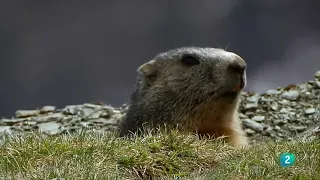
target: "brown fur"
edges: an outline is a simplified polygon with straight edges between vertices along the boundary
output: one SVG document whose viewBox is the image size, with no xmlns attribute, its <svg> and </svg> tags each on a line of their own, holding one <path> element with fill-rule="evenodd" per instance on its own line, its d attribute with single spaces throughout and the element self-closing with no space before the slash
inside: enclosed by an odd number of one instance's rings
<svg viewBox="0 0 320 180">
<path fill-rule="evenodd" d="M 178 125 L 181 130 L 186 130 L 192 132 L 196 132 L 201 135 L 209 135 L 213 137 L 227 136 L 228 142 L 234 146 L 242 146 L 248 144 L 246 135 L 242 129 L 241 124 L 238 118 L 238 108 L 240 92 L 246 86 L 246 78 L 245 73 L 246 63 L 242 58 L 235 54 L 221 49 L 211 48 L 186 47 L 172 50 L 158 55 L 152 60 L 139 67 L 138 71 L 140 74 L 138 78 L 134 93 L 132 95 L 129 109 L 124 119 L 120 125 L 120 136 L 126 135 L 130 132 L 136 132 L 143 127 L 143 124 L 148 123 L 152 126 L 164 124 L 174 126 Z M 185 56 L 192 57 L 190 66 L 190 59 L 185 60 Z M 199 64 L 192 64 L 195 58 Z"/>
</svg>

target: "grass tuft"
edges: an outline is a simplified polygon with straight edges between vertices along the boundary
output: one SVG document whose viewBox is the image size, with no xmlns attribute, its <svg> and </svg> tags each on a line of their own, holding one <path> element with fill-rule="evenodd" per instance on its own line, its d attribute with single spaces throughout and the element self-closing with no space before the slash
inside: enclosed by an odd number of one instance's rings
<svg viewBox="0 0 320 180">
<path fill-rule="evenodd" d="M 234 149 L 222 141 L 203 138 L 190 134 L 182 134 L 177 131 L 167 131 L 165 132 L 151 133 L 141 136 L 136 135 L 130 138 L 119 138 L 116 133 L 105 133 L 81 132 L 74 134 L 45 137 L 35 133 L 12 136 L 3 136 L 0 140 L 0 177 L 4 179 L 51 179 L 55 178 L 76 179 L 153 179 L 157 178 L 166 179 L 178 178 L 185 179 L 316 179 L 320 179 L 320 145 L 319 140 L 304 142 L 286 142 L 276 143 L 272 142 L 257 144 L 245 149 Z M 290 152 L 296 154 L 296 162 L 292 167 L 284 168 L 280 166 L 279 159 L 280 153 Z"/>
</svg>

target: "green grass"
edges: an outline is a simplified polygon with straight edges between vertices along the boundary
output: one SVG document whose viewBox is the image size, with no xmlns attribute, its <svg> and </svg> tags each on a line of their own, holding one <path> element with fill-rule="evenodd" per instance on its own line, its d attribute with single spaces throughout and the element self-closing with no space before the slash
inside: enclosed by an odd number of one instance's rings
<svg viewBox="0 0 320 180">
<path fill-rule="evenodd" d="M 235 149 L 218 140 L 200 139 L 195 135 L 180 134 L 176 131 L 165 133 L 150 134 L 142 137 L 126 138 L 118 138 L 114 133 L 98 134 L 88 132 L 71 135 L 65 135 L 44 137 L 34 133 L 20 136 L 4 137 L 0 140 L 0 178 L 5 179 L 51 179 L 55 178 L 76 179 L 178 179 L 320 179 L 320 144 L 319 140 L 308 142 L 287 142 L 275 143 L 271 142 L 254 145 L 245 149 Z M 285 152 L 290 152 L 296 154 L 296 162 L 292 167 L 282 168 L 279 164 L 279 155 Z"/>
</svg>

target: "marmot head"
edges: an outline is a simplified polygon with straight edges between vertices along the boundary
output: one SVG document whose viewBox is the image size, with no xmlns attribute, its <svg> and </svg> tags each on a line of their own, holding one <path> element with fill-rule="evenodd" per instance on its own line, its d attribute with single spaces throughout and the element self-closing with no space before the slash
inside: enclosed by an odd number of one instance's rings
<svg viewBox="0 0 320 180">
<path fill-rule="evenodd" d="M 146 93 L 157 96 L 159 92 L 163 96 L 169 94 L 181 98 L 200 101 L 207 100 L 211 100 L 221 98 L 232 100 L 238 99 L 239 94 L 246 85 L 246 62 L 239 56 L 234 53 L 226 51 L 222 49 L 212 48 L 184 47 L 158 54 L 155 58 L 139 67 L 138 71 L 140 74 L 139 89 L 142 94 Z"/>
</svg>

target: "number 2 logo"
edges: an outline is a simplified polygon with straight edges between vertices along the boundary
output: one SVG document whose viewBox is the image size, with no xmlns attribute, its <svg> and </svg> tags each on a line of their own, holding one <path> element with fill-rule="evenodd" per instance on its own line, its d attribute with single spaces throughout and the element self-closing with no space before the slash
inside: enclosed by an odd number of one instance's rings
<svg viewBox="0 0 320 180">
<path fill-rule="evenodd" d="M 290 163 L 289 159 L 290 161 L 290 156 L 289 155 L 285 156 L 286 161 L 285 159 L 285 164 L 290 164 Z"/>
<path fill-rule="evenodd" d="M 285 153 L 281 155 L 280 158 L 280 165 L 283 167 L 287 167 L 292 166 L 295 162 L 295 155 L 291 153 Z"/>
</svg>

